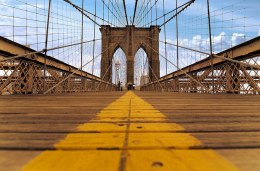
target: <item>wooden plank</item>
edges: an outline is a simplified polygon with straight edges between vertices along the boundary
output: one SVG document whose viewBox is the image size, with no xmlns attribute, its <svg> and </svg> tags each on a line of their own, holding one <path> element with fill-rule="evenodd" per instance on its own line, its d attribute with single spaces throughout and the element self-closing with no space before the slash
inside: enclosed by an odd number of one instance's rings
<svg viewBox="0 0 260 171">
<path fill-rule="evenodd" d="M 154 167 L 172 168 L 180 170 L 176 165 L 196 169 L 202 169 L 197 167 L 196 163 L 202 163 L 206 167 L 213 164 L 215 169 L 237 167 L 242 170 L 259 170 L 260 166 L 256 156 L 260 149 L 260 113 L 259 106 L 260 100 L 259 96 L 195 94 L 140 92 L 135 93 L 149 103 L 144 102 L 135 95 L 123 96 L 121 92 L 102 93 L 88 93 L 79 95 L 25 96 L 6 96 L 0 97 L 0 154 L 5 154 L 4 159 L 0 160 L 0 171 L 2 165 L 9 168 L 21 168 L 29 161 L 34 158 L 33 162 L 45 162 L 47 166 L 54 167 L 51 163 L 59 158 L 72 161 L 76 158 L 84 158 L 85 164 L 81 163 L 82 168 L 93 168 L 97 170 L 104 161 L 111 161 L 117 165 L 109 165 L 111 170 L 116 170 L 121 160 L 122 151 L 127 150 L 130 155 L 127 159 L 126 168 L 131 169 L 140 168 L 140 161 L 144 170 L 150 170 Z M 13 166 L 7 166 L 16 159 L 15 154 L 19 155 L 20 150 L 26 151 L 24 162 L 18 163 Z M 129 102 L 131 98 L 131 114 L 129 119 Z M 41 150 L 52 150 L 36 156 Z M 128 135 L 128 146 L 124 145 L 126 135 Z M 80 164 L 75 164 L 67 167 L 78 168 Z M 203 160 L 191 162 L 195 158 L 200 158 Z M 177 162 L 176 158 L 181 158 L 183 162 Z M 121 96 L 122 98 L 110 103 Z M 34 108 L 33 103 L 38 103 Z M 204 156 L 210 156 L 207 160 Z M 54 166 L 59 166 L 62 162 Z M 220 166 L 215 166 L 217 162 Z M 39 166 L 34 164 L 34 168 Z M 89 156 L 86 160 L 85 156 Z"/>
</svg>

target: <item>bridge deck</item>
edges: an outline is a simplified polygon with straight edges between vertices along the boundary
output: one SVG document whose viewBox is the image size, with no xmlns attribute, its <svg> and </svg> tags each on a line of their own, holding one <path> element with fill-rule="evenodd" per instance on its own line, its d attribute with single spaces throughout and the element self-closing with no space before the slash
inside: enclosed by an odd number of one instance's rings
<svg viewBox="0 0 260 171">
<path fill-rule="evenodd" d="M 0 96 L 0 170 L 53 170 L 158 170 L 234 170 L 239 169 L 247 171 L 260 170 L 260 96 L 193 94 L 137 92 L 112 92 L 108 93 L 89 93 L 77 95 L 27 96 Z"/>
</svg>

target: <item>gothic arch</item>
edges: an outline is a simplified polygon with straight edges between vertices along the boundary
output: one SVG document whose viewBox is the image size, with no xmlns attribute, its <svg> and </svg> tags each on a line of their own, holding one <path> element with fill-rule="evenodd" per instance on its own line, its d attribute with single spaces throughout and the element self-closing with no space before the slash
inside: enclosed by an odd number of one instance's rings
<svg viewBox="0 0 260 171">
<path fill-rule="evenodd" d="M 112 82 L 116 84 L 119 80 L 123 83 L 124 86 L 126 82 L 126 57 L 125 53 L 121 47 L 119 46 L 114 49 L 115 50 L 113 54 L 113 58 L 112 56 L 114 62 L 112 64 Z M 118 62 L 120 63 L 119 72 L 115 72 L 117 71 L 116 68 L 116 67 L 115 63 Z"/>
<path fill-rule="evenodd" d="M 101 61 L 101 78 L 104 78 L 105 81 L 109 81 L 112 73 L 112 69 L 105 75 L 107 69 L 111 63 L 112 58 L 115 51 L 120 47 L 124 52 L 126 56 L 127 62 L 127 83 L 134 83 L 134 58 L 136 53 L 141 46 L 144 50 L 149 58 L 149 63 L 155 74 L 151 76 L 151 80 L 154 81 L 160 76 L 160 72 L 159 65 L 160 67 L 159 59 L 159 55 L 155 51 L 159 52 L 159 36 L 160 28 L 157 26 L 152 26 L 149 28 L 137 28 L 134 26 L 127 26 L 123 28 L 113 27 L 108 26 L 110 25 L 103 25 L 100 29 L 102 37 L 102 52 Z"/>
<path fill-rule="evenodd" d="M 138 50 L 136 51 L 134 59 L 134 80 L 136 85 L 141 85 L 141 77 L 145 77 L 150 78 L 150 73 L 152 73 L 151 68 L 149 66 L 149 57 L 143 46 L 140 46 Z"/>
<path fill-rule="evenodd" d="M 147 56 L 150 61 L 151 57 L 149 53 L 148 52 L 150 51 L 146 50 L 149 48 L 144 44 L 141 44 L 141 43 L 137 46 L 135 47 L 137 47 L 134 52 L 136 52 L 134 54 L 136 55 L 139 50 L 142 49 L 143 49 Z"/>
<path fill-rule="evenodd" d="M 115 45 L 115 47 L 113 49 L 113 53 L 112 58 L 113 58 L 115 53 L 116 53 L 118 49 L 121 49 L 124 53 L 126 55 L 124 48 L 119 44 Z"/>
</svg>

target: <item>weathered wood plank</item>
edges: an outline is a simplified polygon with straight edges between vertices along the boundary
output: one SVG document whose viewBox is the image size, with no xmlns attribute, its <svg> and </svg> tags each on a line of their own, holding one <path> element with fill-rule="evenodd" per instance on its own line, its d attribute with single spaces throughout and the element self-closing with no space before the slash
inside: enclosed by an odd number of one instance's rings
<svg viewBox="0 0 260 171">
<path fill-rule="evenodd" d="M 143 151 L 146 153 L 160 151 L 164 148 L 168 148 L 172 150 L 182 150 L 175 139 L 174 144 L 169 143 L 175 137 L 185 137 L 187 133 L 199 140 L 202 144 L 189 146 L 194 150 L 213 149 L 240 168 L 240 169 L 253 171 L 258 169 L 260 166 L 257 161 L 260 148 L 260 96 L 255 96 L 222 94 L 224 95 L 198 94 L 164 93 L 148 92 L 135 92 L 142 98 L 164 114 L 165 116 L 153 115 L 157 111 L 152 110 L 148 107 L 144 107 L 133 104 L 132 116 L 129 122 L 127 116 L 122 114 L 122 109 L 127 107 L 124 103 L 118 103 L 115 108 L 106 110 L 107 113 L 100 118 L 95 118 L 97 113 L 103 108 L 122 95 L 122 92 L 89 93 L 77 95 L 20 96 L 0 96 L 0 169 L 4 167 L 11 169 L 16 168 L 20 168 L 38 154 L 42 150 L 56 150 L 55 144 L 59 142 L 69 134 L 79 137 L 86 140 L 96 139 L 101 141 L 99 143 L 90 141 L 83 146 L 77 143 L 71 146 L 63 146 L 62 148 L 67 151 L 92 150 L 106 148 L 112 144 L 102 144 L 102 139 L 107 138 L 120 137 L 124 138 L 126 123 L 130 123 L 129 134 L 129 143 L 128 150 L 133 150 L 133 155 Z M 21 162 L 16 163 L 14 166 L 9 165 L 18 157 L 22 155 L 20 150 L 26 154 Z M 121 145 L 114 145 L 113 151 L 117 151 L 124 147 Z M 83 130 L 77 129 L 79 125 L 83 125 L 88 122 L 88 126 Z M 168 142 L 163 148 L 157 140 L 159 136 L 161 142 Z M 149 140 L 149 144 L 145 143 L 145 139 Z M 142 116 L 138 115 L 141 110 Z M 177 122 L 181 127 L 176 126 Z"/>
</svg>

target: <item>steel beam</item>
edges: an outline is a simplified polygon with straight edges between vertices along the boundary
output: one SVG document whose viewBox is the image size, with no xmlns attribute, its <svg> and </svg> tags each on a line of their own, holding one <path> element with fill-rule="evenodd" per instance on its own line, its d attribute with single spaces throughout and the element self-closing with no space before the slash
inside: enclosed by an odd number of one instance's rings
<svg viewBox="0 0 260 171">
<path fill-rule="evenodd" d="M 236 46 L 219 53 L 217 55 L 227 58 L 242 61 L 240 60 L 244 60 L 260 55 L 260 36 L 256 38 Z M 182 76 L 186 73 L 194 72 L 197 71 L 201 71 L 211 67 L 211 59 L 212 58 L 209 57 L 190 65 L 186 67 L 181 70 L 176 71 L 164 76 L 159 79 L 160 82 L 171 79 L 177 77 Z M 214 57 L 216 58 L 213 58 L 213 64 L 214 66 L 219 65 L 225 62 L 226 62 L 226 60 L 218 58 Z M 156 83 L 155 81 L 148 84 L 152 84 Z"/>
<path fill-rule="evenodd" d="M 32 49 L 12 41 L 0 36 L 0 59 L 4 59 L 10 57 L 18 55 L 21 55 L 33 52 L 36 52 Z M 73 73 L 78 76 L 82 76 L 91 80 L 94 80 L 99 82 L 106 83 L 106 81 L 103 81 L 101 78 L 84 71 L 82 71 L 79 69 L 63 62 L 59 60 L 49 56 L 47 56 L 46 59 L 46 66 L 49 68 L 57 69 L 63 71 Z M 25 58 L 26 57 L 24 57 L 20 59 L 25 59 L 29 61 L 31 61 L 44 65 L 44 61 L 45 55 L 41 53 L 37 53 L 39 54 L 32 55 Z"/>
</svg>

